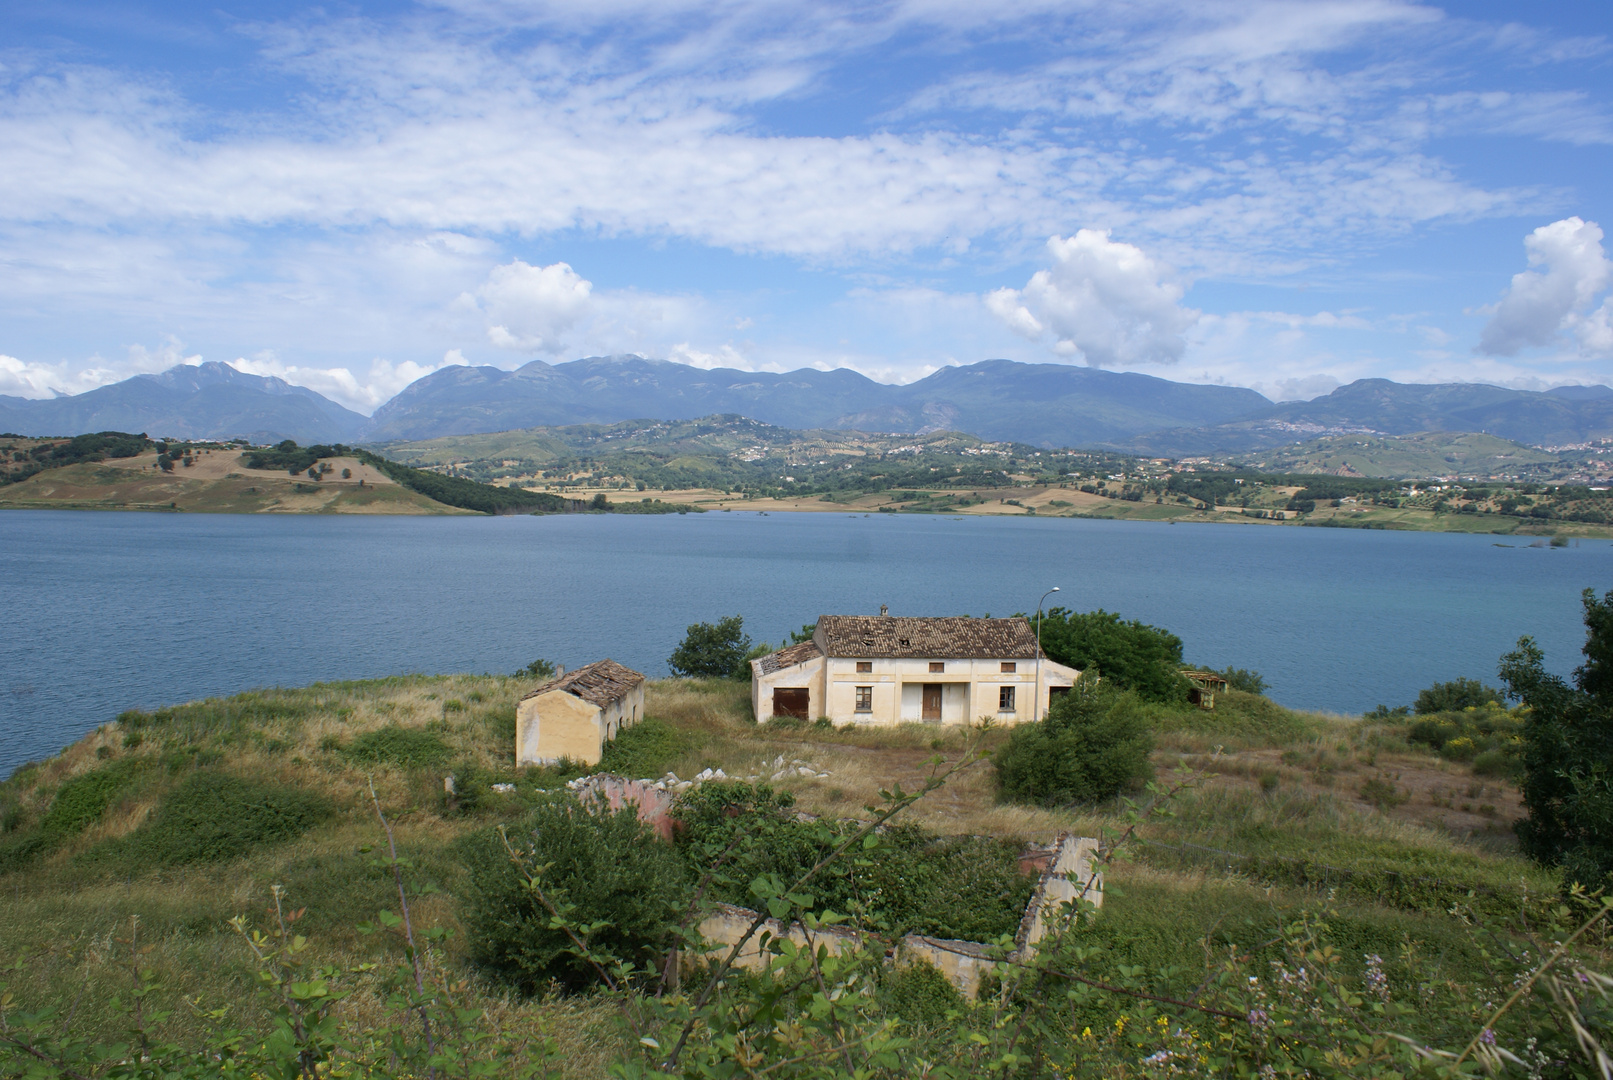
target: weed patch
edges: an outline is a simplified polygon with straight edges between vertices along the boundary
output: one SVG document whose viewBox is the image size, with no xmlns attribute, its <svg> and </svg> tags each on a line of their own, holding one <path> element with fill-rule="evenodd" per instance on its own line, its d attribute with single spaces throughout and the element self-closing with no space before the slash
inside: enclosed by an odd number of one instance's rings
<svg viewBox="0 0 1613 1080">
<path fill-rule="evenodd" d="M 335 812 L 331 804 L 321 796 L 295 789 L 252 783 L 226 773 L 194 772 L 166 796 L 152 821 L 124 838 L 107 842 L 86 853 L 93 860 L 129 861 L 144 865 L 175 865 L 238 858 L 261 846 L 297 837 Z"/>
<path fill-rule="evenodd" d="M 833 865 L 813 883 L 814 909 L 849 914 L 865 925 L 896 934 L 913 932 L 951 939 L 990 941 L 1016 932 L 1036 879 L 1019 871 L 1020 841 L 983 837 L 940 837 L 914 825 L 888 826 L 858 858 Z M 710 782 L 685 794 L 678 803 L 678 819 L 685 825 L 678 847 L 693 875 L 703 872 L 717 856 L 725 858 L 725 867 L 712 879 L 712 897 L 737 905 L 752 906 L 756 901 L 750 886 L 757 877 L 770 875 L 789 882 L 824 857 L 856 823 L 800 820 L 793 810 L 793 797 L 764 785 Z"/>
<path fill-rule="evenodd" d="M 410 768 L 420 768 L 442 763 L 449 757 L 450 749 L 437 733 L 427 730 L 390 725 L 369 731 L 355 739 L 345 752 L 348 759 L 361 764 L 387 764 Z"/>
<path fill-rule="evenodd" d="M 688 735 L 662 720 L 646 717 L 640 723 L 622 730 L 604 749 L 599 771 L 614 773 L 631 778 L 655 778 L 663 775 L 671 765 L 694 748 L 694 742 Z"/>
<path fill-rule="evenodd" d="M 1287 745 L 1314 734 L 1313 725 L 1305 716 L 1287 709 L 1263 696 L 1234 690 L 1216 696 L 1215 708 L 1211 710 L 1154 704 L 1146 707 L 1150 726 L 1157 732 L 1188 732 L 1209 736 L 1233 737 L 1246 742 L 1267 745 Z"/>
<path fill-rule="evenodd" d="M 59 836 L 75 834 L 101 818 L 114 798 L 132 782 L 145 765 L 141 760 L 130 759 L 71 778 L 62 784 L 41 823 L 42 831 Z"/>
</svg>

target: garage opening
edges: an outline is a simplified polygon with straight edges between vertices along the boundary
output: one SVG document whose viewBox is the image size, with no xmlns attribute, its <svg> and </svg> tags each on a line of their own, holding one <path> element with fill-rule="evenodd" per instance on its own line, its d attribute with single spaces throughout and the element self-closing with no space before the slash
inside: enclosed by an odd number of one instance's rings
<svg viewBox="0 0 1613 1080">
<path fill-rule="evenodd" d="M 773 716 L 782 716 L 809 719 L 809 690 L 805 688 L 775 688 L 773 695 Z"/>
</svg>

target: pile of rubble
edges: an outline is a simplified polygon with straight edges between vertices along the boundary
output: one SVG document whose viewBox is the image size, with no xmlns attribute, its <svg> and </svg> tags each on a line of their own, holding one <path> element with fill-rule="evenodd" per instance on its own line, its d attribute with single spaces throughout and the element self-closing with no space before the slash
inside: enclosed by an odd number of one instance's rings
<svg viewBox="0 0 1613 1080">
<path fill-rule="evenodd" d="M 750 783 L 773 782 L 796 778 L 811 779 L 827 779 L 831 774 L 813 763 L 798 759 L 787 760 L 780 754 L 772 763 L 764 763 L 762 772 L 741 777 L 731 777 L 721 768 L 705 768 L 691 779 L 682 779 L 670 771 L 658 779 L 645 779 L 638 781 L 642 785 L 662 791 L 680 793 L 708 781 L 743 780 Z M 575 793 L 591 786 L 592 777 L 580 777 L 567 782 L 566 787 Z"/>
</svg>

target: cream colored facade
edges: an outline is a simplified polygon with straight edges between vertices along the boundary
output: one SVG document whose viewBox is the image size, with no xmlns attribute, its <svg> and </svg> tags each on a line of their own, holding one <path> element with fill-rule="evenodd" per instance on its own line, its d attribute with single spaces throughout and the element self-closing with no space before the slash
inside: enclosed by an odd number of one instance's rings
<svg viewBox="0 0 1613 1080">
<path fill-rule="evenodd" d="M 837 636 L 818 633 L 814 640 L 753 661 L 753 710 L 758 722 L 782 714 L 814 719 L 825 716 L 836 723 L 883 725 L 926 722 L 950 725 L 1029 722 L 1045 714 L 1052 697 L 1071 688 L 1081 673 L 1044 657 L 1037 661 L 1032 636 L 1030 649 L 1013 640 L 1009 647 L 993 650 L 976 642 L 970 652 L 993 651 L 1010 655 L 960 657 L 943 651 L 921 656 L 833 656 Z M 951 623 L 963 620 L 905 620 L 909 623 Z M 928 635 L 937 644 L 945 644 L 946 633 Z M 971 620 L 977 622 L 1007 623 L 1015 620 Z M 900 638 L 912 648 L 915 638 Z"/>
<path fill-rule="evenodd" d="M 619 731 L 638 722 L 644 714 L 644 677 L 608 660 L 580 669 L 529 694 L 518 702 L 516 721 L 516 756 L 518 766 L 554 764 L 563 757 L 588 765 L 599 764 L 605 744 L 616 737 Z M 588 678 L 603 664 L 612 664 L 615 670 L 603 673 L 605 678 Z M 617 674 L 624 671 L 630 678 Z"/>
</svg>

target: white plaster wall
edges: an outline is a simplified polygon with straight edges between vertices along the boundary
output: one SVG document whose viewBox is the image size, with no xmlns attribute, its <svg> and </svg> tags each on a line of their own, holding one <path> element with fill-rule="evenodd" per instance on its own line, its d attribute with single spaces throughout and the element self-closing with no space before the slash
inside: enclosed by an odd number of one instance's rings
<svg viewBox="0 0 1613 1080">
<path fill-rule="evenodd" d="M 808 716 L 813 719 L 832 714 L 826 709 L 825 660 L 821 656 L 800 664 L 764 675 L 756 676 L 754 665 L 752 685 L 753 714 L 759 724 L 772 718 L 773 689 L 806 687 L 809 692 Z M 851 712 L 852 704 L 848 698 L 847 713 Z"/>
<path fill-rule="evenodd" d="M 779 687 L 806 687 L 809 691 L 809 713 L 812 717 L 827 716 L 836 723 L 887 724 L 922 721 L 922 687 L 926 682 L 943 684 L 943 724 L 971 724 L 987 716 L 1000 723 L 1028 722 L 1046 712 L 1052 686 L 1072 686 L 1080 672 L 1044 658 L 1041 662 L 1040 695 L 1037 691 L 1037 662 L 1033 659 L 1018 659 L 1015 672 L 1001 672 L 1001 660 L 941 660 L 943 672 L 930 672 L 931 659 L 873 659 L 871 672 L 856 672 L 857 659 L 819 658 L 764 676 L 753 675 L 753 711 L 760 723 L 772 718 L 772 689 Z M 873 711 L 859 714 L 855 709 L 857 686 L 870 686 L 873 691 Z M 1006 684 L 1016 687 L 1015 707 L 1010 713 L 998 710 L 999 688 Z"/>
</svg>

